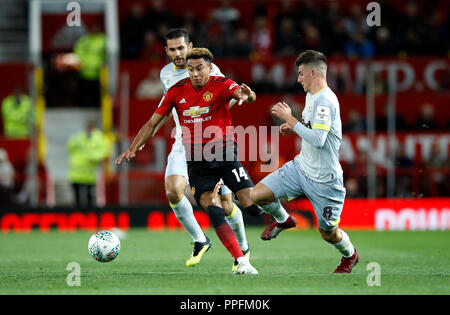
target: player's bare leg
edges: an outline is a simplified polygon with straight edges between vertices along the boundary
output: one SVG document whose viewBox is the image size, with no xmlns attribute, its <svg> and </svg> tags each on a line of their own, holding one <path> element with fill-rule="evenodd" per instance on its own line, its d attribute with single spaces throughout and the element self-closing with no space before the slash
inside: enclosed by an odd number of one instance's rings
<svg viewBox="0 0 450 315">
<path fill-rule="evenodd" d="M 353 246 L 348 236 L 344 231 L 337 227 L 331 231 L 327 231 L 319 228 L 319 231 L 323 239 L 334 246 L 343 256 L 339 265 L 335 270 L 334 273 L 351 273 L 352 269 L 357 264 L 359 260 L 359 256 L 356 250 Z"/>
<path fill-rule="evenodd" d="M 249 187 L 251 188 L 245 188 L 240 190 L 236 192 L 236 196 L 244 209 L 247 213 L 253 216 L 259 216 L 263 214 L 263 212 L 259 206 L 252 201 L 251 197 L 251 193 L 253 189 L 253 187 Z"/>
<path fill-rule="evenodd" d="M 256 204 L 262 207 L 263 211 L 271 215 L 275 220 L 271 225 L 265 229 L 261 235 L 261 239 L 266 240 L 270 240 L 277 237 L 280 232 L 286 229 L 292 228 L 296 226 L 296 219 L 292 216 L 290 216 L 287 212 L 282 206 L 279 200 L 275 200 L 275 197 L 272 191 L 265 185 L 261 183 L 258 183 L 251 192 L 251 200 Z"/>
</svg>

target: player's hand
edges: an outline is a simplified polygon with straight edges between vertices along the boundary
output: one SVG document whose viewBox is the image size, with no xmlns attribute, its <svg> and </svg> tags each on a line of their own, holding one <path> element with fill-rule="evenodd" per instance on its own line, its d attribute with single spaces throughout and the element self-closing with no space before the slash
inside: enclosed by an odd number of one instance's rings
<svg viewBox="0 0 450 315">
<path fill-rule="evenodd" d="M 222 177 L 217 184 L 216 184 L 212 194 L 212 203 L 215 205 L 217 205 L 219 200 L 221 199 L 219 193 L 220 188 L 223 186 L 224 186 L 224 181 L 223 183 Z"/>
<path fill-rule="evenodd" d="M 248 100 L 252 93 L 252 90 L 246 84 L 242 84 L 240 88 L 240 92 L 238 95 L 239 99 L 238 100 L 238 104 L 239 106 L 242 105 L 243 102 Z"/>
<path fill-rule="evenodd" d="M 282 123 L 284 124 L 280 125 L 280 133 L 283 135 L 295 134 L 295 133 L 292 127 L 287 123 Z"/>
<path fill-rule="evenodd" d="M 283 102 L 279 102 L 273 106 L 272 110 L 272 114 L 273 114 L 284 121 L 287 121 L 290 116 L 291 118 L 292 114 L 291 109 L 287 103 Z"/>
<path fill-rule="evenodd" d="M 129 159 L 135 158 L 136 155 L 134 151 L 127 150 L 119 155 L 116 160 L 115 162 L 118 166 L 124 159 L 127 163 L 131 160 Z"/>
</svg>

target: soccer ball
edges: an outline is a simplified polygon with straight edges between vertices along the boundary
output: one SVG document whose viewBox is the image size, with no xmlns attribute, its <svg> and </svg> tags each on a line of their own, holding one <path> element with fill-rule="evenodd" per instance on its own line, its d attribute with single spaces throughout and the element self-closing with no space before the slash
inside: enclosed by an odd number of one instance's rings
<svg viewBox="0 0 450 315">
<path fill-rule="evenodd" d="M 103 230 L 105 231 L 100 231 L 92 235 L 89 241 L 88 246 L 89 254 L 96 260 L 102 262 L 107 262 L 111 261 L 117 257 L 120 251 L 120 241 L 118 237 L 113 233 L 109 231 Z"/>
</svg>

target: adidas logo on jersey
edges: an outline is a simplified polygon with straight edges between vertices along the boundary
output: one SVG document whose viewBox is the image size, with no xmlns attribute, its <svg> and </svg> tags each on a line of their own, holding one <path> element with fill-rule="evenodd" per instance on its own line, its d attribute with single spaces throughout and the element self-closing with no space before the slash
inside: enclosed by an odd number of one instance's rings
<svg viewBox="0 0 450 315">
<path fill-rule="evenodd" d="M 183 98 L 178 102 L 181 104 L 186 103 L 186 102 L 185 98 Z"/>
</svg>

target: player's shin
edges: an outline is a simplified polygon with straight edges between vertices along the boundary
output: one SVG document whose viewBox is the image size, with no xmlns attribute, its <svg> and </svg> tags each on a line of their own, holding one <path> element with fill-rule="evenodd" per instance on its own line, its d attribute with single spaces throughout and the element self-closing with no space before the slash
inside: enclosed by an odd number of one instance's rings
<svg viewBox="0 0 450 315">
<path fill-rule="evenodd" d="M 194 215 L 192 206 L 186 196 L 183 196 L 182 200 L 175 204 L 169 203 L 174 212 L 178 220 L 188 234 L 192 237 L 194 242 L 198 242 L 202 243 L 207 241 L 201 228 L 196 220 Z"/>
<path fill-rule="evenodd" d="M 225 217 L 226 221 L 230 226 L 236 235 L 237 241 L 242 251 L 244 251 L 248 249 L 248 245 L 246 237 L 245 229 L 244 225 L 243 216 L 241 211 L 233 202 L 233 209 L 231 214 Z"/>
<path fill-rule="evenodd" d="M 349 237 L 345 231 L 341 230 L 340 230 L 342 237 L 341 241 L 333 245 L 343 256 L 347 258 L 353 256 L 353 255 L 355 251 L 353 244 L 351 242 Z"/>
<path fill-rule="evenodd" d="M 288 212 L 284 209 L 279 200 L 276 200 L 271 203 L 266 205 L 261 206 L 264 212 L 268 213 L 269 214 L 279 223 L 284 223 L 289 217 L 289 216 Z"/>
<path fill-rule="evenodd" d="M 225 219 L 224 209 L 220 207 L 211 205 L 207 207 L 207 210 L 211 221 L 217 235 L 220 240 L 225 247 L 236 260 L 240 257 L 244 256 L 240 247 L 237 241 L 236 236 L 231 227 L 227 223 Z"/>
</svg>

